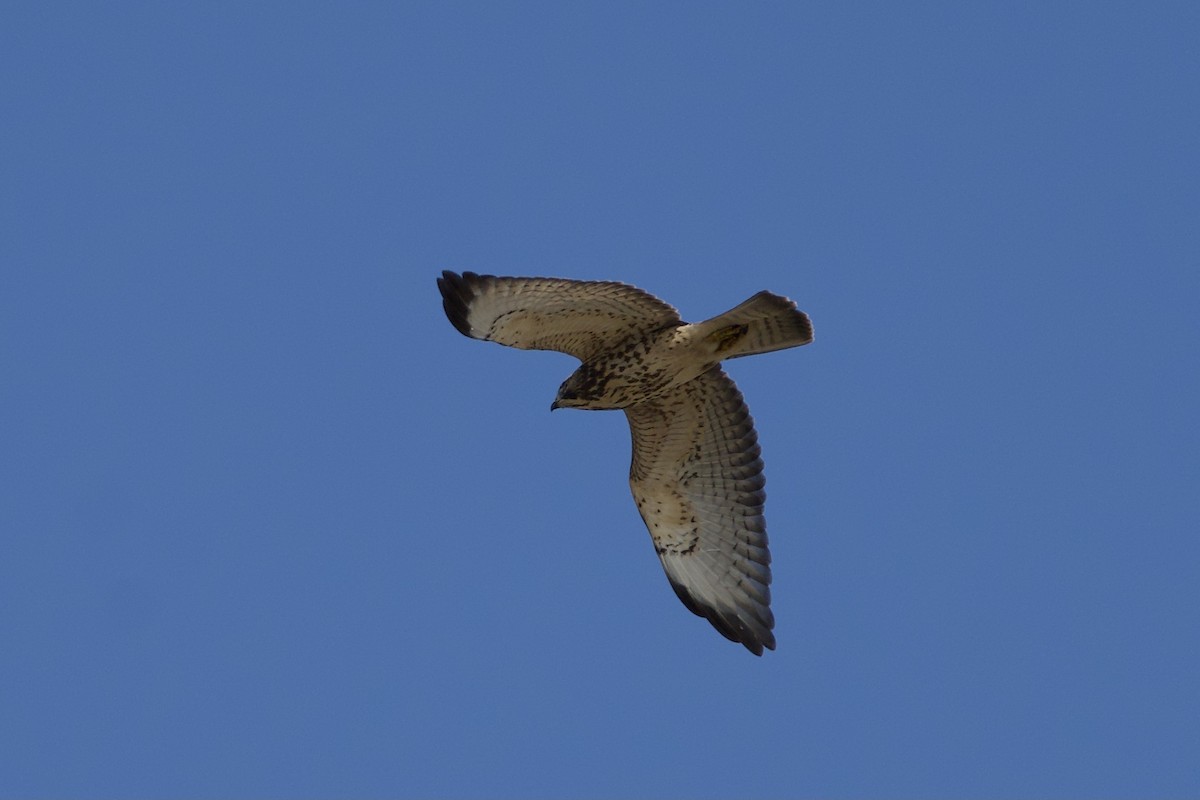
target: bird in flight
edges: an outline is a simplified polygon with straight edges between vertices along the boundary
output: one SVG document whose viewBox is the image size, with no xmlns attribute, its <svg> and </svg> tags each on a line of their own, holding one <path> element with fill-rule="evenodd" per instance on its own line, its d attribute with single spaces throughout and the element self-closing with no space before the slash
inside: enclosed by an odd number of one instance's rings
<svg viewBox="0 0 1200 800">
<path fill-rule="evenodd" d="M 684 323 L 675 308 L 641 289 L 619 282 L 495 276 L 445 271 L 437 281 L 448 320 L 465 336 L 523 349 L 555 350 L 577 357 L 582 365 L 561 385 L 551 408 L 620 409 L 626 413 L 632 436 L 631 491 L 673 590 L 688 609 L 709 621 L 718 632 L 757 655 L 776 646 L 770 600 L 771 569 L 763 509 L 765 499 L 763 465 L 752 418 L 737 387 L 720 366 L 722 360 L 805 345 L 814 338 L 810 320 L 790 299 L 763 291 L 721 315 L 700 323 Z"/>
</svg>

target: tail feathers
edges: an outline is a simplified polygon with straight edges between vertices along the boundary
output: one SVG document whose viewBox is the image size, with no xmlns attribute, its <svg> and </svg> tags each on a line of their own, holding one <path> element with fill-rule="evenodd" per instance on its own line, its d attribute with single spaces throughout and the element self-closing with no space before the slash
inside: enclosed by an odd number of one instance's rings
<svg viewBox="0 0 1200 800">
<path fill-rule="evenodd" d="M 722 360 L 767 352 L 808 344 L 813 338 L 812 325 L 807 315 L 797 309 L 795 303 L 787 298 L 763 290 L 736 307 L 716 317 L 696 325 L 697 333 L 712 343 Z"/>
</svg>

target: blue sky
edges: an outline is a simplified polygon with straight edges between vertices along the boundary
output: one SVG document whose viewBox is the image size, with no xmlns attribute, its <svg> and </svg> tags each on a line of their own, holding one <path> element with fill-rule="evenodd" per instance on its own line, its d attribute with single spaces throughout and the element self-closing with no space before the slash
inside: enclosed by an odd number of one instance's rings
<svg viewBox="0 0 1200 800">
<path fill-rule="evenodd" d="M 1200 76 L 1195 3 L 613 4 L 12 3 L 0 15 L 0 263 L 0 749 L 2 797 L 1144 797 L 1200 794 L 1200 433 L 1200 235 Z M 692 320 L 717 314 L 763 288 L 793 297 L 815 322 L 813 346 L 732 362 L 764 444 L 779 649 L 758 660 L 686 611 L 670 591 L 627 490 L 629 440 L 623 414 L 546 410 L 573 359 L 468 341 L 444 320 L 434 280 L 441 269 L 628 281 L 660 295 Z"/>
</svg>

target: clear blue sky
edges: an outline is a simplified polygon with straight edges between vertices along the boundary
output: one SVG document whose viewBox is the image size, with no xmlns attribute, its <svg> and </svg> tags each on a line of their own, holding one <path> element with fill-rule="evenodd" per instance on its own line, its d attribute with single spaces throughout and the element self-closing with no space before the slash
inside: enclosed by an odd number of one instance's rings
<svg viewBox="0 0 1200 800">
<path fill-rule="evenodd" d="M 1200 154 L 1200 14 L 1195 3 L 427 3 L 28 3 L 0 11 L 0 761 L 0 797 L 1175 797 L 1200 795 Z M 686 611 L 669 588 L 627 490 L 628 436 L 623 414 L 547 410 L 573 359 L 468 341 L 444 319 L 434 281 L 443 269 L 623 280 L 657 293 L 693 320 L 719 313 L 763 288 L 793 297 L 815 322 L 813 346 L 730 363 L 758 424 L 766 466 L 778 649 L 758 660 Z"/>
</svg>

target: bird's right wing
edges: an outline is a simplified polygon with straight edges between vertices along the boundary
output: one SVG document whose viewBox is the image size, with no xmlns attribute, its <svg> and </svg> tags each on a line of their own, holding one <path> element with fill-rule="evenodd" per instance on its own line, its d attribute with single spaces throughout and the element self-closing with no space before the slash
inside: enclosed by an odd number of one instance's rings
<svg viewBox="0 0 1200 800">
<path fill-rule="evenodd" d="M 630 476 L 631 491 L 673 589 L 688 609 L 705 618 L 724 636 L 741 644 L 757 655 L 775 646 L 770 598 L 771 569 L 763 510 L 765 496 L 760 451 L 752 420 L 736 384 L 718 366 L 662 396 L 625 409 L 632 432 L 633 454 Z"/>
<path fill-rule="evenodd" d="M 437 281 L 447 318 L 463 335 L 524 349 L 560 350 L 584 361 L 633 334 L 642 334 L 681 323 L 678 313 L 673 307 L 641 289 L 622 283 L 543 278 L 502 277 L 445 271 Z"/>
</svg>

